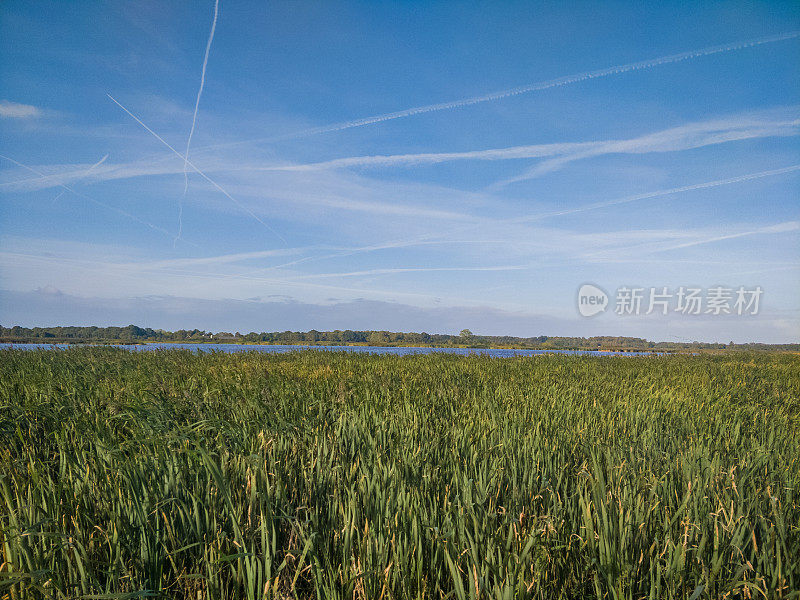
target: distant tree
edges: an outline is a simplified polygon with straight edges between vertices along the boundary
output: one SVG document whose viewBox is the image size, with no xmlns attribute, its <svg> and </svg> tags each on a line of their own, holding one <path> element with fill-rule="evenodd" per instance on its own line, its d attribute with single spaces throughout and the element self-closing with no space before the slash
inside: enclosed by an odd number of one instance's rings
<svg viewBox="0 0 800 600">
<path fill-rule="evenodd" d="M 631 350 L 657 349 L 665 351 L 712 349 L 768 350 L 800 351 L 800 344 L 722 343 L 684 342 L 653 342 L 640 338 L 607 336 L 581 337 L 554 337 L 542 336 L 525 338 L 512 336 L 476 336 L 468 329 L 464 329 L 458 335 L 380 331 L 359 331 L 347 330 L 296 332 L 252 332 L 245 334 L 224 332 L 214 333 L 196 329 L 171 331 L 129 325 L 124 327 L 70 326 L 41 327 L 27 328 L 19 326 L 8 327 L 0 326 L 0 341 L 18 342 L 44 340 L 50 342 L 147 341 L 180 341 L 233 340 L 253 342 L 275 343 L 322 342 L 328 344 L 357 343 L 369 343 L 373 345 L 429 345 L 448 347 L 461 344 L 476 347 L 506 347 L 552 349 L 584 349 Z"/>
<path fill-rule="evenodd" d="M 386 344 L 390 341 L 388 332 L 384 331 L 373 331 L 369 333 L 367 339 L 367 343 L 374 346 L 382 346 Z"/>
</svg>

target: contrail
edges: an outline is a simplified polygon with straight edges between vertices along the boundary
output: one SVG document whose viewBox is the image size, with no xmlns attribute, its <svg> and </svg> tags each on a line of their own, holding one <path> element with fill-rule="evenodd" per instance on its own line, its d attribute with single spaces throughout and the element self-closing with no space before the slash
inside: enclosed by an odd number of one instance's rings
<svg viewBox="0 0 800 600">
<path fill-rule="evenodd" d="M 12 159 L 8 158 L 8 160 L 41 176 L 39 177 L 15 180 L 13 181 L 0 183 L 0 187 L 13 186 L 34 181 L 48 180 L 64 176 L 64 173 L 55 173 L 48 175 L 42 174 L 39 172 L 17 162 Z M 84 172 L 76 176 L 74 180 L 76 182 L 86 177 L 97 167 L 105 162 L 109 155 L 107 154 L 96 163 L 92 165 Z M 61 184 L 56 183 L 55 186 L 60 186 Z"/>
<path fill-rule="evenodd" d="M 577 208 L 514 218 L 493 220 L 491 224 L 500 225 L 522 223 L 602 208 L 641 200 L 667 196 L 679 193 L 722 186 L 800 171 L 800 164 L 782 168 L 747 174 L 731 178 L 716 180 L 662 190 L 584 205 Z M 342 257 L 388 249 L 401 248 L 436 243 L 432 240 L 479 227 L 484 227 L 485 223 L 463 226 L 443 233 L 439 232 L 421 236 L 411 239 L 407 238 L 386 243 L 347 249 L 323 255 L 305 257 L 269 267 L 267 271 L 281 269 L 303 263 Z M 781 229 L 776 226 L 764 228 L 772 232 L 796 230 L 798 222 L 790 222 L 791 228 Z M 472 244 L 477 240 L 467 240 Z"/>
<path fill-rule="evenodd" d="M 570 209 L 499 221 L 497 223 L 520 223 L 534 221 L 546 218 L 571 214 L 642 200 L 672 195 L 684 192 L 716 187 L 794 172 L 800 170 L 800 164 L 778 169 L 763 171 L 730 178 L 717 180 L 662 190 L 594 203 Z"/>
<path fill-rule="evenodd" d="M 720 235 L 661 248 L 654 249 L 655 252 L 666 251 L 676 249 L 680 249 L 688 247 L 743 237 L 768 233 L 786 233 L 800 230 L 800 222 L 796 221 L 790 221 L 751 230 L 730 234 Z"/>
<path fill-rule="evenodd" d="M 51 204 L 51 206 L 55 206 L 55 204 L 66 192 L 67 191 L 62 189 L 52 201 Z"/>
<path fill-rule="evenodd" d="M 797 231 L 800 230 L 800 221 L 788 221 L 751 230 L 720 234 L 662 247 L 655 247 L 652 242 L 619 248 L 610 249 L 584 255 L 588 258 L 608 258 L 608 254 L 621 251 L 628 251 L 644 247 L 646 253 L 662 252 L 733 239 L 763 234 L 778 234 Z"/>
<path fill-rule="evenodd" d="M 667 130 L 628 140 L 610 141 L 586 150 L 565 154 L 561 156 L 542 161 L 518 175 L 492 184 L 485 189 L 489 190 L 497 190 L 509 184 L 532 179 L 557 170 L 572 162 L 609 154 L 633 154 L 651 152 L 672 152 L 699 148 L 707 146 L 757 138 L 780 137 L 788 137 L 800 134 L 800 120 L 796 119 L 788 121 L 756 122 L 727 128 L 717 127 L 700 127 L 693 130 L 683 127 Z M 664 135 L 673 132 L 683 132 L 683 139 L 677 136 L 672 139 L 665 139 Z"/>
<path fill-rule="evenodd" d="M 684 192 L 717 187 L 727 185 L 800 171 L 800 164 L 782 168 L 747 174 L 731 178 L 722 179 L 635 195 L 580 206 L 575 208 L 506 219 L 500 219 L 489 221 L 493 225 L 502 225 L 523 223 L 572 214 L 643 200 L 668 196 Z M 433 240 L 446 236 L 485 226 L 485 223 L 462 226 L 445 232 L 441 232 L 375 245 L 349 249 L 344 251 L 318 256 L 306 257 L 270 267 L 270 269 L 278 269 L 306 262 L 342 257 L 386 249 L 400 248 L 428 244 Z"/>
<path fill-rule="evenodd" d="M 180 158 L 184 159 L 186 163 L 196 172 L 241 209 L 247 213 L 258 222 L 285 243 L 287 243 L 283 237 L 248 208 L 242 204 L 196 166 L 186 157 L 179 152 L 125 107 L 109 94 L 107 94 L 108 97 L 145 129 Z"/>
<path fill-rule="evenodd" d="M 241 141 L 205 147 L 211 148 L 263 141 L 270 142 L 285 140 L 348 129 L 426 113 L 459 108 L 533 92 L 569 85 L 583 81 L 617 75 L 632 71 L 647 69 L 707 56 L 793 39 L 800 37 L 800 31 L 792 31 L 771 36 L 745 41 L 719 45 L 641 61 L 619 65 L 508 89 L 488 94 L 452 101 L 409 108 L 404 110 L 382 114 L 354 120 L 332 124 L 275 137 Z"/>
<path fill-rule="evenodd" d="M 354 156 L 312 163 L 257 167 L 257 170 L 274 171 L 312 171 L 356 167 L 379 167 L 399 165 L 434 164 L 451 161 L 468 160 L 484 160 L 493 161 L 535 158 L 562 157 L 555 160 L 566 162 L 609 153 L 637 153 L 678 151 L 751 138 L 775 136 L 790 136 L 800 134 L 800 119 L 766 120 L 744 120 L 740 118 L 702 122 L 670 128 L 627 139 L 616 139 L 587 142 L 566 142 L 455 152 Z M 527 174 L 502 182 L 503 184 L 527 178 Z M 546 161 L 536 166 L 547 165 L 552 161 Z"/>
<path fill-rule="evenodd" d="M 610 142 L 600 141 L 598 142 L 574 142 L 530 145 L 458 152 L 422 153 L 408 154 L 353 156 L 312 163 L 294 164 L 264 167 L 259 167 L 258 170 L 271 171 L 307 171 L 330 170 L 353 167 L 381 167 L 399 165 L 437 164 L 445 162 L 467 160 L 479 160 L 496 161 L 517 159 L 550 157 L 599 147 Z"/>
<path fill-rule="evenodd" d="M 90 201 L 109 210 L 113 211 L 150 228 L 166 235 L 171 238 L 173 237 L 169 232 L 162 228 L 141 219 L 125 211 L 97 200 L 85 194 L 79 192 L 64 184 L 58 185 L 65 190 L 70 192 L 75 195 Z M 33 168 L 7 156 L 0 155 L 0 158 L 4 159 L 45 178 L 45 174 Z M 87 174 L 98 165 L 105 161 L 108 155 L 107 155 L 88 170 Z M 192 245 L 197 245 L 186 242 Z"/>
<path fill-rule="evenodd" d="M 106 154 L 97 162 L 92 165 L 81 177 L 82 178 L 86 177 L 97 167 L 104 163 L 107 159 L 109 155 L 110 154 Z"/>
<path fill-rule="evenodd" d="M 191 142 L 195 128 L 199 105 L 204 86 L 205 76 L 210 50 L 214 35 L 218 16 L 218 8 L 219 0 L 215 0 L 213 20 L 209 37 L 207 41 L 202 68 L 200 85 L 198 91 L 193 116 L 192 123 L 187 141 L 186 149 L 184 157 L 184 167 L 183 171 L 185 183 L 183 194 L 179 203 L 178 228 L 178 233 L 175 240 L 180 239 L 182 232 L 182 218 L 183 206 L 188 190 L 188 159 Z"/>
</svg>

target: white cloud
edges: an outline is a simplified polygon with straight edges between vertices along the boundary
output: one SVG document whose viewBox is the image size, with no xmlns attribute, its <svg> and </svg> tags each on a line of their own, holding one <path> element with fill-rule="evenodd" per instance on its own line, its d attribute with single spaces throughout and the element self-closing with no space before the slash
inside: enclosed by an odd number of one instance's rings
<svg viewBox="0 0 800 600">
<path fill-rule="evenodd" d="M 0 103 L 0 118 L 29 118 L 41 116 L 42 111 L 35 106 L 12 102 L 7 100 L 2 100 Z"/>
<path fill-rule="evenodd" d="M 628 139 L 540 144 L 457 152 L 422 153 L 347 157 L 312 163 L 259 167 L 266 170 L 299 171 L 312 171 L 356 167 L 380 167 L 403 166 L 471 160 L 495 161 L 535 158 L 550 158 L 524 174 L 504 182 L 509 183 L 538 176 L 556 169 L 571 161 L 607 154 L 637 154 L 680 151 L 748 139 L 794 136 L 800 134 L 800 120 L 796 118 L 796 112 L 793 108 L 790 116 L 776 117 L 745 114 L 722 120 L 712 120 L 679 126 Z"/>
<path fill-rule="evenodd" d="M 676 250 L 723 241 L 758 235 L 776 235 L 795 232 L 800 230 L 800 221 L 789 221 L 756 228 L 748 228 L 736 227 L 724 229 L 708 229 L 704 228 L 681 231 L 679 236 L 670 237 L 662 235 L 656 230 L 652 239 L 643 241 L 632 245 L 622 244 L 608 251 L 595 252 L 584 257 L 588 259 L 596 259 L 600 262 L 604 262 L 606 258 L 613 260 L 622 253 L 622 256 L 638 255 Z M 675 239 L 686 238 L 678 243 L 674 243 Z"/>
<path fill-rule="evenodd" d="M 557 170 L 574 161 L 611 154 L 639 154 L 683 151 L 743 140 L 773 137 L 788 137 L 800 134 L 800 119 L 780 120 L 762 120 L 745 118 L 726 121 L 712 121 L 690 124 L 649 134 L 636 138 L 624 140 L 609 140 L 585 149 L 578 148 L 561 156 L 543 161 L 519 175 L 495 184 L 496 187 L 535 178 Z"/>
<path fill-rule="evenodd" d="M 656 264 L 675 262 L 654 257 L 653 253 L 708 244 L 747 236 L 792 234 L 800 228 L 798 222 L 784 222 L 756 228 L 742 226 L 725 228 L 627 230 L 582 232 L 566 229 L 533 228 L 523 225 L 484 228 L 476 239 L 465 240 L 451 239 L 428 247 L 424 265 L 413 263 L 402 247 L 383 246 L 392 253 L 390 266 L 385 266 L 385 258 L 365 263 L 365 269 L 347 270 L 351 262 L 337 263 L 329 271 L 308 267 L 313 261 L 342 259 L 367 248 L 351 248 L 325 255 L 326 247 L 283 248 L 200 257 L 151 260 L 132 250 L 103 248 L 90 244 L 11 238 L 0 253 L 0 265 L 6 290 L 25 291 L 51 284 L 68 294 L 101 296 L 176 295 L 206 299 L 238 298 L 242 299 L 278 293 L 306 302 L 322 303 L 332 294 L 341 299 L 401 300 L 414 305 L 430 306 L 436 298 L 467 305 L 480 299 L 474 295 L 477 279 L 469 278 L 449 289 L 430 286 L 409 288 L 404 275 L 413 273 L 450 272 L 529 272 L 513 279 L 523 285 L 554 267 L 577 270 L 603 264 L 640 262 L 644 271 Z M 686 257 L 678 263 L 684 272 L 702 274 L 727 272 L 745 267 L 792 266 L 764 259 L 764 263 L 744 264 L 733 248 L 709 263 L 706 256 Z M 496 303 L 507 309 L 514 304 L 513 295 Z M 303 257 L 286 263 L 279 259 L 293 256 Z M 345 283 L 343 279 L 356 279 L 356 285 Z M 321 284 L 332 279 L 335 283 Z"/>
<path fill-rule="evenodd" d="M 200 328 L 216 331 L 346 330 L 428 331 L 434 333 L 456 333 L 467 324 L 480 335 L 554 336 L 558 335 L 577 336 L 608 335 L 611 329 L 615 334 L 649 338 L 653 340 L 736 342 L 794 343 L 800 334 L 796 312 L 774 311 L 746 318 L 697 315 L 689 319 L 681 316 L 622 318 L 607 314 L 595 319 L 584 319 L 576 315 L 554 316 L 534 310 L 510 311 L 484 305 L 421 307 L 400 302 L 360 299 L 322 304 L 300 302 L 289 299 L 207 300 L 181 296 L 83 297 L 41 289 L 36 291 L 14 292 L 0 290 L 0 305 L 7 323 L 25 326 L 74 325 L 123 325 L 131 323 L 170 330 Z"/>
</svg>

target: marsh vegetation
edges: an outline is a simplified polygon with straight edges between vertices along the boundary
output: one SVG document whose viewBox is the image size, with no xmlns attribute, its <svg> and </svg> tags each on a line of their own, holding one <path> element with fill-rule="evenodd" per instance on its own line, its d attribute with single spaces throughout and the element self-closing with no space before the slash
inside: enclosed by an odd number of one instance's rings
<svg viewBox="0 0 800 600">
<path fill-rule="evenodd" d="M 554 356 L 496 359 L 478 356 L 379 356 L 324 352 L 223 354 L 167 350 L 137 353 L 111 348 L 78 348 L 66 350 L 0 351 L 0 521 L 2 540 L 0 597 L 15 598 L 430 598 L 797 598 L 800 587 L 800 360 L 786 354 L 609 358 Z"/>
</svg>

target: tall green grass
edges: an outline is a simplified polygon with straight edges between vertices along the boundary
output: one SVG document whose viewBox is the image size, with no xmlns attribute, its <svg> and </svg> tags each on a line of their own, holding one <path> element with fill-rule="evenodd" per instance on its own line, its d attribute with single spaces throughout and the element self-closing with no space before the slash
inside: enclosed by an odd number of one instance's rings
<svg viewBox="0 0 800 600">
<path fill-rule="evenodd" d="M 117 349 L 84 348 L 61 351 L 0 351 L 0 598 L 326 598 L 798 598 L 800 592 L 800 359 L 790 355 L 725 355 L 714 357 L 597 358 L 558 356 L 500 359 L 438 355 L 397 357 L 318 352 L 282 354 L 198 354 L 171 350 L 136 353 Z"/>
</svg>

